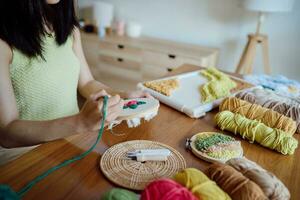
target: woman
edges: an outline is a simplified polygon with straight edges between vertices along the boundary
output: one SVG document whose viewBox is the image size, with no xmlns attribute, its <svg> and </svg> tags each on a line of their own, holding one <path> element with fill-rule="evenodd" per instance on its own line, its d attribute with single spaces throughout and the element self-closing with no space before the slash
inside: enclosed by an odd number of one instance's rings
<svg viewBox="0 0 300 200">
<path fill-rule="evenodd" d="M 95 81 L 90 71 L 82 50 L 80 34 L 77 21 L 75 16 L 73 0 L 4 0 L 0 5 L 0 145 L 5 148 L 0 150 L 0 164 L 10 160 L 13 154 L 24 152 L 24 148 L 16 149 L 16 147 L 30 146 L 80 133 L 98 130 L 102 119 L 100 112 L 102 105 L 101 96 L 114 93 L 102 83 Z M 118 117 L 123 105 L 123 101 L 118 94 L 109 98 L 106 123 L 110 122 Z M 126 98 L 147 97 L 150 95 L 137 91 L 121 95 Z M 80 112 L 77 103 L 77 91 L 87 100 Z M 6 148 L 15 148 L 10 151 Z"/>
</svg>

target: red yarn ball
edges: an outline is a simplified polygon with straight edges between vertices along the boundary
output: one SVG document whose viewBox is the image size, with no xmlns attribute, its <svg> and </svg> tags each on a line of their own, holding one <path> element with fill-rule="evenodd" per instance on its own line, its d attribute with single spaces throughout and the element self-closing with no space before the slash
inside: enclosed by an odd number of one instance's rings
<svg viewBox="0 0 300 200">
<path fill-rule="evenodd" d="M 161 179 L 152 182 L 145 188 L 141 195 L 141 200 L 197 200 L 197 198 L 186 188 L 172 180 L 168 179 Z"/>
</svg>

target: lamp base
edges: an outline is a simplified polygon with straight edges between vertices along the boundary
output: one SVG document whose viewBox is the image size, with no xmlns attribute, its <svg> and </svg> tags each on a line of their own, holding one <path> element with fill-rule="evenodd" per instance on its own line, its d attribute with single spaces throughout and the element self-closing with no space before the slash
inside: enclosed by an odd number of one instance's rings
<svg viewBox="0 0 300 200">
<path fill-rule="evenodd" d="M 261 45 L 262 47 L 263 58 L 264 64 L 264 69 L 265 73 L 269 74 L 271 73 L 271 69 L 269 61 L 269 56 L 268 41 L 268 37 L 267 35 L 259 34 L 249 34 L 248 37 L 248 41 L 246 46 L 244 50 L 239 63 L 235 71 L 236 73 L 240 73 L 251 74 L 253 70 L 253 64 L 256 52 L 256 49 L 257 45 Z"/>
</svg>

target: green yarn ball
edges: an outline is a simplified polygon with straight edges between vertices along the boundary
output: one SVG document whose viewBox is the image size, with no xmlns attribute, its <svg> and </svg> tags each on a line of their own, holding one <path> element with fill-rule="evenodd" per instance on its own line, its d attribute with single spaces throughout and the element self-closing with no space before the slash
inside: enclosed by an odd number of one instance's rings
<svg viewBox="0 0 300 200">
<path fill-rule="evenodd" d="M 128 190 L 118 188 L 114 188 L 107 192 L 102 196 L 101 200 L 137 200 L 139 199 L 137 194 Z"/>
<path fill-rule="evenodd" d="M 11 189 L 12 188 L 7 185 L 0 185 L 0 200 L 20 200 L 20 199 L 16 192 Z"/>
</svg>

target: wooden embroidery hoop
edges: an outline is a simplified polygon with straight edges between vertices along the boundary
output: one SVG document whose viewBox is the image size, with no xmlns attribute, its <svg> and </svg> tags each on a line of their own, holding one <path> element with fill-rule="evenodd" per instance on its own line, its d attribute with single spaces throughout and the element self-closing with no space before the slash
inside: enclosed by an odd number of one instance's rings
<svg viewBox="0 0 300 200">
<path fill-rule="evenodd" d="M 158 100 L 153 98 L 136 98 L 134 99 L 128 99 L 124 101 L 125 104 L 133 100 L 146 102 L 146 104 L 142 104 L 140 105 L 135 109 L 128 108 L 123 110 L 119 117 L 116 119 L 121 121 L 123 120 L 126 120 L 136 118 L 141 118 L 150 113 L 152 113 L 158 111 L 159 105 L 160 105 Z"/>
<path fill-rule="evenodd" d="M 196 137 L 203 134 L 212 135 L 217 133 L 215 132 L 203 132 L 196 134 L 192 136 L 193 137 L 189 139 L 189 146 L 194 155 L 195 155 L 200 158 L 208 162 L 218 162 L 225 163 L 225 162 L 230 159 L 219 159 L 211 157 L 204 153 L 198 150 L 197 149 L 195 145 L 195 140 L 198 138 Z M 240 158 L 243 157 L 243 150 L 241 145 L 241 151 L 238 157 L 236 158 Z M 220 134 L 222 134 L 221 132 Z"/>
<path fill-rule="evenodd" d="M 158 111 L 160 104 L 158 100 L 154 98 L 136 98 L 132 99 L 128 99 L 124 101 L 125 104 L 133 100 L 146 102 L 145 104 L 137 105 L 139 106 L 135 109 L 128 108 L 123 110 L 119 117 L 112 123 L 114 124 L 109 125 L 109 128 L 108 128 L 112 134 L 119 136 L 126 135 L 123 133 L 115 133 L 113 130 L 113 128 L 121 123 L 122 121 L 127 120 L 139 119 L 140 120 L 146 116 L 150 115 L 154 115 L 153 116 L 149 118 L 153 118 L 158 112 Z M 151 119 L 147 119 L 145 120 L 149 120 Z"/>
</svg>

